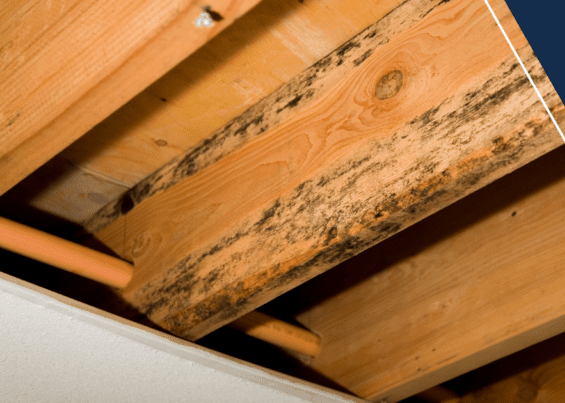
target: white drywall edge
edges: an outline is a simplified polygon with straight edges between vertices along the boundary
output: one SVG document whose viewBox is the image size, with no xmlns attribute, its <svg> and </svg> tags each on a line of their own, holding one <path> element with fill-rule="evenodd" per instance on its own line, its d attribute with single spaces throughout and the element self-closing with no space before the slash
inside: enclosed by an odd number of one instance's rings
<svg viewBox="0 0 565 403">
<path fill-rule="evenodd" d="M 0 272 L 0 390 L 2 402 L 203 402 L 365 402 L 359 399 L 265 369 L 201 347 L 194 344 L 153 330 L 4 274 Z"/>
</svg>

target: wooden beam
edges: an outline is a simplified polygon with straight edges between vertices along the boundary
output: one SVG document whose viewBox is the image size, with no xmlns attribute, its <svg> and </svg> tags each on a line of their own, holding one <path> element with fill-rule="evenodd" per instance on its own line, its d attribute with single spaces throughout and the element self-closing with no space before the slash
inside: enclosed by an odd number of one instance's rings
<svg viewBox="0 0 565 403">
<path fill-rule="evenodd" d="M 145 180 L 91 220 L 86 227 L 97 239 L 135 264 L 134 277 L 122 296 L 161 326 L 182 337 L 194 340 L 328 269 L 560 145 L 560 137 L 484 3 L 471 0 L 409 0 L 209 138 Z M 542 94 L 559 121 L 565 119 L 564 107 L 515 22 L 507 31 L 536 80 Z M 502 19 L 513 20 L 503 1 L 493 5 Z"/>
<path fill-rule="evenodd" d="M 561 167 L 565 164 L 565 148 L 562 147 L 356 257 L 289 294 L 279 302 L 287 312 L 293 310 L 291 301 L 302 301 L 297 319 L 322 337 L 322 353 L 311 363 L 315 370 L 358 395 L 374 402 L 386 399 L 390 402 L 398 401 L 565 331 L 565 300 L 564 296 L 565 242 L 565 176 Z"/>
<path fill-rule="evenodd" d="M 500 403 L 527 402 L 535 403 L 550 402 L 559 402 L 565 400 L 565 385 L 563 381 L 565 377 L 565 333 L 543 342 L 491 364 L 463 377 L 455 382 L 462 388 L 463 396 L 459 403 L 474 403 L 485 402 L 485 397 L 488 396 L 488 401 Z"/>
<path fill-rule="evenodd" d="M 109 115 L 256 4 L 259 0 L 212 0 L 204 4 L 192 0 L 172 1 L 150 1 L 134 0 L 115 3 L 75 0 L 54 3 L 22 0 L 10 2 L 0 14 L 2 38 L 0 44 L 3 66 L 0 72 L 0 173 L 3 179 L 0 184 L 0 195 L 6 191 Z M 197 26 L 196 21 L 203 12 L 214 17 L 209 27 Z"/>
</svg>

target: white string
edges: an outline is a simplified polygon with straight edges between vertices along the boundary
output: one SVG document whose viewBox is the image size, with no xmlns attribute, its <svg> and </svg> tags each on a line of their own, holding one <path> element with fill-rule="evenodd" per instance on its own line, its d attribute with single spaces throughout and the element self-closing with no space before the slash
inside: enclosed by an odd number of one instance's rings
<svg viewBox="0 0 565 403">
<path fill-rule="evenodd" d="M 517 52 L 512 44 L 503 28 L 491 7 L 488 0 L 484 0 L 488 8 L 500 29 L 506 40 L 520 64 L 525 73 L 542 103 L 545 108 L 564 142 L 565 142 L 565 136 L 561 130 L 555 119 L 544 100 L 541 94 L 527 70 L 525 66 L 521 60 Z"/>
</svg>

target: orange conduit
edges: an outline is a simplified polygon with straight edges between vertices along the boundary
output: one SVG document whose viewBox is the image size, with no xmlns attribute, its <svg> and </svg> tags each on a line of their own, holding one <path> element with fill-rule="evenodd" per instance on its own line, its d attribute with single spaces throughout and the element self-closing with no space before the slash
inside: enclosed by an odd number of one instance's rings
<svg viewBox="0 0 565 403">
<path fill-rule="evenodd" d="M 35 229 L 0 217 L 0 247 L 76 274 L 114 287 L 123 288 L 129 283 L 133 273 L 133 265 L 127 262 Z"/>
<path fill-rule="evenodd" d="M 132 278 L 133 272 L 133 264 L 38 230 L 0 217 L 0 247 L 8 250 L 113 287 L 124 288 Z M 258 312 L 253 311 L 229 324 L 229 326 L 261 340 L 310 356 L 316 356 L 320 351 L 321 346 L 320 337 L 316 334 Z"/>
<path fill-rule="evenodd" d="M 248 335 L 281 347 L 286 348 L 311 357 L 315 357 L 320 353 L 321 347 L 321 340 L 319 336 L 309 331 L 274 318 L 257 311 L 252 311 L 227 325 Z"/>
</svg>

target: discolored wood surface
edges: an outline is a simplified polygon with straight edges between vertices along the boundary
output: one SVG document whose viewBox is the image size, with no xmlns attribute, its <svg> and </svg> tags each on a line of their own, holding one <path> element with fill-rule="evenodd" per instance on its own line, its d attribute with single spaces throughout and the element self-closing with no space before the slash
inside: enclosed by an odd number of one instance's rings
<svg viewBox="0 0 565 403">
<path fill-rule="evenodd" d="M 376 23 L 182 156 L 161 169 L 95 216 L 86 226 L 99 240 L 135 264 L 135 274 L 122 296 L 160 326 L 184 338 L 195 339 L 236 318 L 560 145 L 562 140 L 483 2 L 469 0 L 405 1 Z M 558 121 L 563 121 L 563 105 L 516 24 L 508 24 L 508 33 Z M 376 87 L 389 73 L 399 70 L 404 75 L 399 92 L 383 100 L 376 98 Z M 493 5 L 503 20 L 512 19 L 503 1 Z"/>
<path fill-rule="evenodd" d="M 563 195 L 565 191 L 565 148 L 561 147 L 335 268 L 276 301 L 287 312 L 295 312 L 299 321 L 322 337 L 322 352 L 311 364 L 313 369 L 364 398 L 377 402 L 385 397 L 393 403 L 565 331 L 564 266 L 565 219 Z M 491 401 L 512 401 L 500 390 Z M 546 357 L 558 357 L 561 350 L 544 352 Z M 535 361 L 538 354 L 532 354 L 530 359 Z"/>
</svg>

